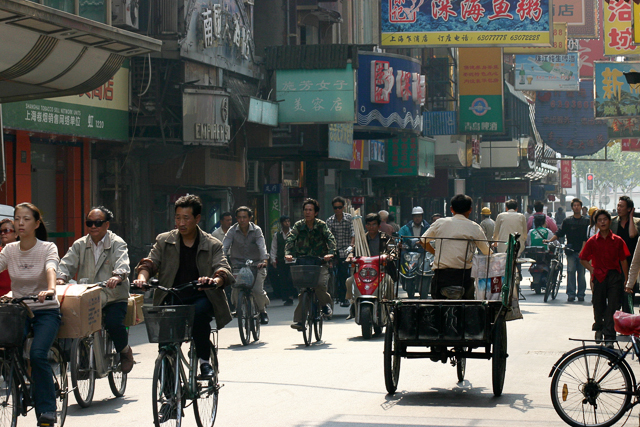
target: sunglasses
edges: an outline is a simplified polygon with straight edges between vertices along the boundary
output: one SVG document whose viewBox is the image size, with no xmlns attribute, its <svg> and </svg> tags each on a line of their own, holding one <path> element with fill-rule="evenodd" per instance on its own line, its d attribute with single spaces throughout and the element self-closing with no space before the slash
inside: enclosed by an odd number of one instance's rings
<svg viewBox="0 0 640 427">
<path fill-rule="evenodd" d="M 344 206 L 333 206 L 334 211 L 335 210 L 338 210 L 343 209 Z"/>
<path fill-rule="evenodd" d="M 15 230 L 13 229 L 2 229 L 1 231 L 0 229 L 0 234 L 6 234 L 15 232 Z"/>
<path fill-rule="evenodd" d="M 108 221 L 102 220 L 98 220 L 94 221 L 90 220 L 86 220 L 85 222 L 86 226 L 90 228 L 94 226 L 95 225 L 96 227 L 100 227 Z"/>
</svg>

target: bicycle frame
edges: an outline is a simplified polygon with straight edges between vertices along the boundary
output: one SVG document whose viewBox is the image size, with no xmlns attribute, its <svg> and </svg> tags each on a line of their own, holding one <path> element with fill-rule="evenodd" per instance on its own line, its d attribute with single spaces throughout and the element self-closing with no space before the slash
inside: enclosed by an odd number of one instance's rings
<svg viewBox="0 0 640 427">
<path fill-rule="evenodd" d="M 109 341 L 107 338 L 107 333 L 105 329 L 101 329 L 98 331 L 94 332 L 90 338 L 93 342 L 92 349 L 90 356 L 90 365 L 95 367 L 96 376 L 99 378 L 104 378 L 113 370 L 113 366 L 111 354 L 107 354 L 108 350 L 107 345 Z"/>
<path fill-rule="evenodd" d="M 15 382 L 17 386 L 18 395 L 19 415 L 26 416 L 30 406 L 33 408 L 33 403 L 31 399 L 31 392 L 30 387 L 31 379 L 25 364 L 25 360 L 22 354 L 23 348 L 21 347 L 13 347 L 15 348 L 5 349 L 9 356 L 11 373 L 9 379 L 10 383 Z M 11 389 L 6 391 L 11 394 Z M 25 381 L 28 380 L 29 384 Z"/>
</svg>

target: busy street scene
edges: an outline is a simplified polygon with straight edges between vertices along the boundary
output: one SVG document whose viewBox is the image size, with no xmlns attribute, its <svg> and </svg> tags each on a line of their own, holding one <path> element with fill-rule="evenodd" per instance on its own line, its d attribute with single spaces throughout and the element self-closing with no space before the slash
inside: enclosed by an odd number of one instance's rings
<svg viewBox="0 0 640 427">
<path fill-rule="evenodd" d="M 638 425 L 640 338 L 640 210 L 640 63 L 640 6 L 627 0 L 0 0 L 0 426 L 82 427 L 92 425 L 175 427 L 260 426 L 611 426 Z"/>
</svg>

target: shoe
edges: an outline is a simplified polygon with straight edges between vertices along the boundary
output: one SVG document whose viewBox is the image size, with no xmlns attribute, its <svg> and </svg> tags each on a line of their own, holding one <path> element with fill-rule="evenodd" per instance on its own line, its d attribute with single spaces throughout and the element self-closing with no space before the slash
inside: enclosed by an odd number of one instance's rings
<svg viewBox="0 0 640 427">
<path fill-rule="evenodd" d="M 575 300 L 575 298 L 573 297 L 568 297 L 567 301 L 570 302 L 574 302 Z"/>
<path fill-rule="evenodd" d="M 284 301 L 283 306 L 292 306 L 293 304 L 293 300 L 290 298 L 289 298 Z"/>
<path fill-rule="evenodd" d="M 260 324 L 265 325 L 269 323 L 269 318 L 267 313 L 265 312 L 261 312 L 260 315 Z"/>
<path fill-rule="evenodd" d="M 211 364 L 209 362 L 205 362 L 200 365 L 201 378 L 213 378 L 215 374 Z"/>
<path fill-rule="evenodd" d="M 51 411 L 53 412 L 46 412 L 42 414 L 38 417 L 38 425 L 41 426 L 52 426 L 56 424 L 57 420 L 57 415 L 55 411 Z"/>
<path fill-rule="evenodd" d="M 306 328 L 305 327 L 302 323 L 303 322 L 296 322 L 292 324 L 291 323 L 291 328 L 300 331 L 305 331 Z"/>
<path fill-rule="evenodd" d="M 608 341 L 605 345 L 606 348 L 610 349 L 614 349 L 614 343 L 612 341 Z"/>
<path fill-rule="evenodd" d="M 578 297 L 578 302 L 584 302 L 585 300 L 585 298 L 583 297 Z"/>
<path fill-rule="evenodd" d="M 346 319 L 347 320 L 349 320 L 355 318 L 355 305 L 353 304 L 352 303 L 349 310 L 349 314 Z"/>
<path fill-rule="evenodd" d="M 350 306 L 350 302 L 348 300 L 344 300 L 340 302 L 340 307 L 348 307 Z"/>
<path fill-rule="evenodd" d="M 323 306 L 321 312 L 326 316 L 331 316 L 332 314 L 332 310 L 330 306 L 330 305 L 326 304 L 328 305 Z"/>
<path fill-rule="evenodd" d="M 121 370 L 123 374 L 128 374 L 132 369 L 135 363 L 133 356 L 131 347 L 127 345 L 127 349 L 120 353 L 120 358 Z"/>
<path fill-rule="evenodd" d="M 232 311 L 231 314 L 233 318 L 237 318 L 237 313 L 236 311 Z"/>
<path fill-rule="evenodd" d="M 603 340 L 603 335 L 602 331 L 596 331 L 595 334 L 595 340 L 598 344 L 602 342 Z"/>
</svg>

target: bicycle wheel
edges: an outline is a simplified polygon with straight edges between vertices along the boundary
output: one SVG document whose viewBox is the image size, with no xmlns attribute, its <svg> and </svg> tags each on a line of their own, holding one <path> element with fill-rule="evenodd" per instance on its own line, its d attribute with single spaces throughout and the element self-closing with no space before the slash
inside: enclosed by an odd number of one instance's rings
<svg viewBox="0 0 640 427">
<path fill-rule="evenodd" d="M 302 306 L 303 324 L 305 328 L 303 332 L 303 337 L 305 346 L 310 346 L 311 342 L 313 330 L 313 319 L 314 315 L 313 310 L 311 297 L 306 291 L 303 296 Z"/>
<path fill-rule="evenodd" d="M 67 363 L 64 359 L 62 352 L 55 341 L 49 352 L 49 362 L 51 366 L 53 374 L 56 402 L 56 407 L 58 423 L 57 423 L 59 427 L 63 427 L 66 418 L 68 403 L 68 388 Z"/>
<path fill-rule="evenodd" d="M 314 310 L 314 317 L 313 315 L 314 320 L 313 324 L 316 341 L 320 341 L 322 337 L 324 316 L 321 310 L 319 301 L 314 294 L 313 302 Z"/>
<path fill-rule="evenodd" d="M 466 370 L 466 357 L 456 356 L 456 366 L 458 382 L 460 382 L 464 381 Z M 459 351 L 468 350 L 468 348 L 456 348 L 456 351 Z"/>
<path fill-rule="evenodd" d="M 506 370 L 507 354 L 507 335 L 506 322 L 504 317 L 500 316 L 496 321 L 493 333 L 492 366 L 492 378 L 493 392 L 496 397 L 500 396 L 502 394 Z"/>
<path fill-rule="evenodd" d="M 110 365 L 109 367 L 110 371 L 108 375 L 109 385 L 111 390 L 115 397 L 123 397 L 125 392 L 127 383 L 127 374 L 122 373 L 120 361 L 120 355 L 116 351 L 113 342 L 109 336 L 107 336 L 107 359 Z"/>
<path fill-rule="evenodd" d="M 550 265 L 548 278 L 549 277 L 547 285 L 545 289 L 544 298 L 544 302 L 547 302 L 550 295 L 552 295 L 554 287 L 556 286 L 555 279 L 555 272 L 557 268 L 557 261 L 553 260 Z"/>
<path fill-rule="evenodd" d="M 19 415 L 18 405 L 17 384 L 14 376 L 15 374 L 11 367 L 11 363 L 7 360 L 3 358 L 0 361 L 0 425 L 14 427 L 17 425 L 17 419 Z"/>
<path fill-rule="evenodd" d="M 74 340 L 71 349 L 70 371 L 71 377 L 71 381 L 76 402 L 83 408 L 87 408 L 91 405 L 95 389 L 95 370 L 92 364 L 93 339 L 89 337 Z"/>
<path fill-rule="evenodd" d="M 252 295 L 250 298 L 250 303 L 252 308 L 251 312 L 250 323 L 251 331 L 254 341 L 258 341 L 260 338 L 260 313 L 259 315 L 256 305 L 255 300 Z"/>
<path fill-rule="evenodd" d="M 165 350 L 161 350 L 156 360 L 154 369 L 152 389 L 153 403 L 153 417 L 155 426 L 179 427 L 181 423 L 183 407 L 182 396 L 183 385 L 179 374 L 176 370 L 176 354 Z M 176 394 L 176 381 L 180 381 L 179 382 Z"/>
<path fill-rule="evenodd" d="M 560 417 L 568 424 L 572 426 L 594 426 L 604 427 L 613 425 L 622 417 L 629 407 L 633 391 L 631 378 L 626 363 L 616 363 L 618 357 L 614 352 L 600 348 L 588 348 L 576 352 L 560 363 L 553 376 L 550 389 L 553 406 Z"/>
<path fill-rule="evenodd" d="M 389 394 L 394 394 L 397 389 L 399 378 L 400 366 L 401 358 L 399 349 L 399 345 L 397 341 L 397 335 L 392 324 L 389 324 L 386 328 L 384 348 L 384 367 L 385 385 Z"/>
<path fill-rule="evenodd" d="M 556 277 L 555 281 L 555 285 L 552 297 L 555 300 L 558 294 L 561 282 L 562 282 L 563 274 L 563 266 L 562 259 L 559 260 L 558 267 L 555 273 Z"/>
<path fill-rule="evenodd" d="M 237 315 L 238 321 L 238 325 L 242 344 L 246 346 L 250 343 L 251 337 L 250 339 L 251 330 L 250 319 L 251 315 L 249 303 L 250 304 L 249 298 L 243 290 L 238 297 L 238 304 L 236 308 Z"/>
<path fill-rule="evenodd" d="M 196 388 L 196 397 L 193 401 L 194 413 L 198 427 L 211 427 L 214 425 L 217 413 L 219 392 L 218 379 L 218 368 L 216 352 L 218 352 L 211 342 L 211 356 L 212 364 L 215 374 L 214 378 L 210 379 L 197 379 L 195 384 Z M 192 351 L 196 351 L 192 343 Z"/>
</svg>

